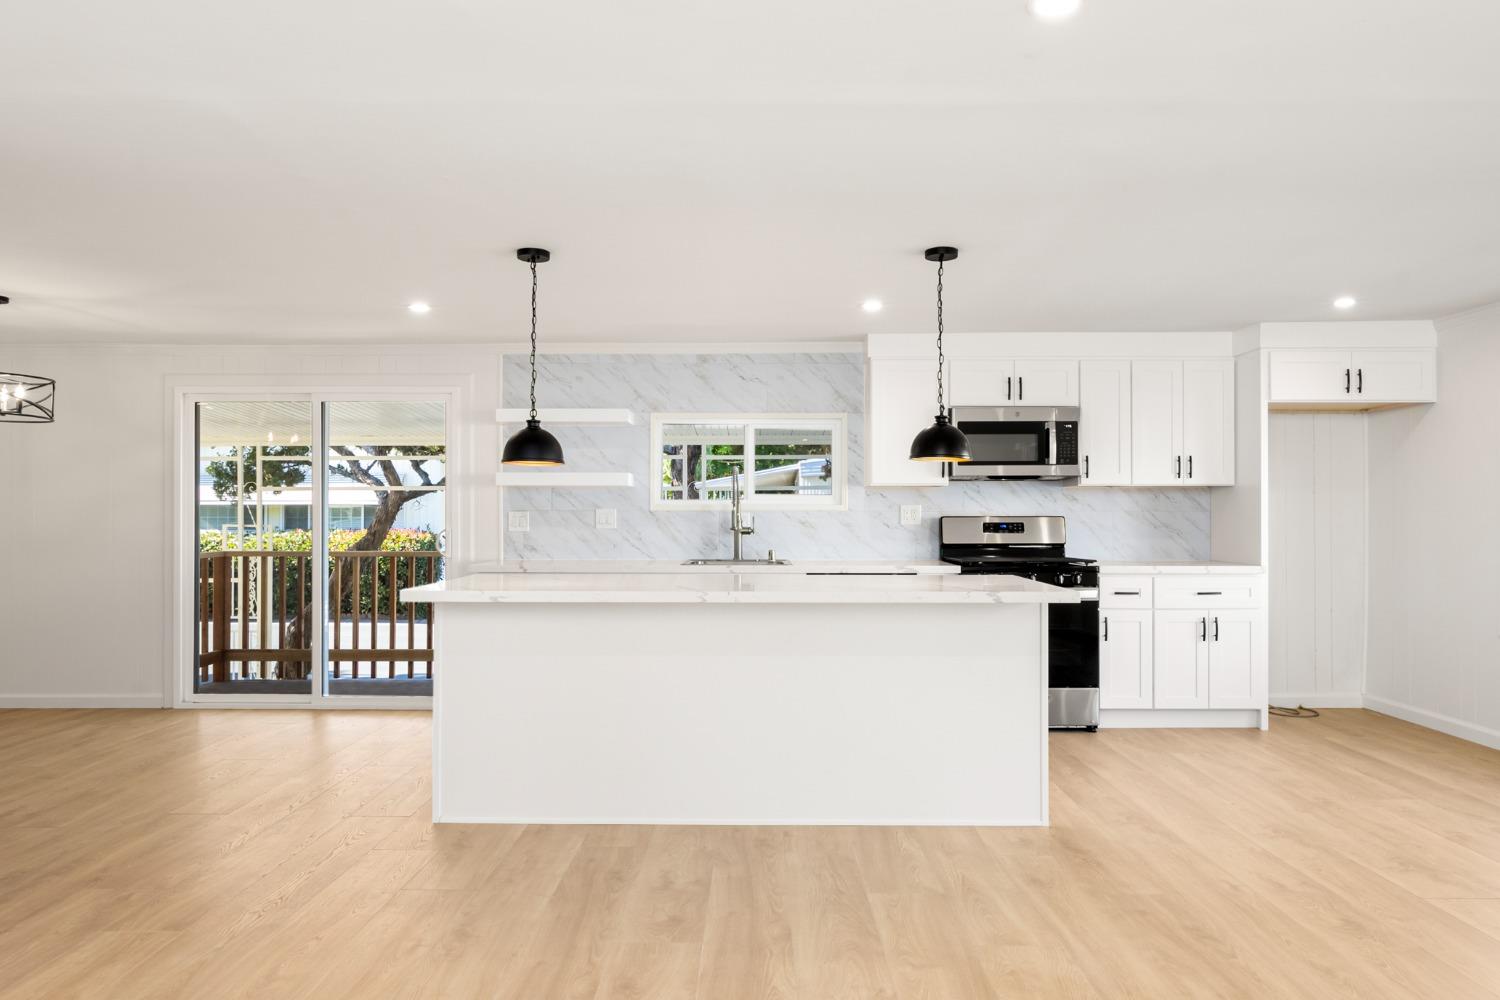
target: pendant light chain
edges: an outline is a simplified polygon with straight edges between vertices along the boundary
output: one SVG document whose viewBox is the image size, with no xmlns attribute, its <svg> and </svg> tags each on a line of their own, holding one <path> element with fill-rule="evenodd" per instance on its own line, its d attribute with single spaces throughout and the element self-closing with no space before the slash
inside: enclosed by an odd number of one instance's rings
<svg viewBox="0 0 1500 1000">
<path fill-rule="evenodd" d="M 944 262 L 939 259 L 937 273 L 937 391 L 938 411 L 940 415 L 945 413 L 943 373 L 945 365 L 943 345 L 944 322 L 943 315 L 943 284 Z"/>
<path fill-rule="evenodd" d="M 530 404 L 529 419 L 536 420 L 538 416 L 536 398 L 537 370 L 537 296 L 538 292 L 537 261 L 532 259 L 530 266 L 532 282 L 531 299 L 530 365 Z"/>
</svg>

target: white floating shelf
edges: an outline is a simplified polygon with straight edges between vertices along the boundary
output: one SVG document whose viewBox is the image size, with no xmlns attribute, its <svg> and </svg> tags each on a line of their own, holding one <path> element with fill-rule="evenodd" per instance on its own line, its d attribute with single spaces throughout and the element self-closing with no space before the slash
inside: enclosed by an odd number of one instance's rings
<svg viewBox="0 0 1500 1000">
<path fill-rule="evenodd" d="M 633 487 L 634 475 L 628 472 L 562 472 L 540 471 L 503 471 L 496 474 L 496 485 L 503 487 L 552 487 L 575 488 L 600 487 Z"/>
<path fill-rule="evenodd" d="M 634 413 L 628 409 L 594 408 L 541 408 L 538 412 L 539 419 L 546 424 L 634 425 Z M 529 416 L 529 408 L 501 408 L 496 410 L 496 421 L 501 424 L 524 423 Z"/>
</svg>

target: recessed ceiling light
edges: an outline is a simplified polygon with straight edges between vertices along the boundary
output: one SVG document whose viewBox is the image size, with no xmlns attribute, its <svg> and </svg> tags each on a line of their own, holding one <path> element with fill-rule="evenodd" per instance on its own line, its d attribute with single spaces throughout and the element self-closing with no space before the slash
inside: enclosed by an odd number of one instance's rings
<svg viewBox="0 0 1500 1000">
<path fill-rule="evenodd" d="M 1333 306 L 1338 309 L 1343 310 L 1351 309 L 1357 304 L 1357 300 L 1353 296 L 1347 295 L 1337 297 L 1333 301 Z"/>
<path fill-rule="evenodd" d="M 1070 18 L 1077 14 L 1081 6 L 1081 0 L 1028 0 L 1028 6 L 1034 17 L 1046 21 L 1058 21 Z"/>
<path fill-rule="evenodd" d="M 430 304 L 424 301 L 412 301 L 407 307 L 410 313 L 421 315 L 429 314 L 431 310 Z"/>
<path fill-rule="evenodd" d="M 883 302 L 878 299 L 872 298 L 864 301 L 861 307 L 866 313 L 877 313 L 883 310 Z"/>
</svg>

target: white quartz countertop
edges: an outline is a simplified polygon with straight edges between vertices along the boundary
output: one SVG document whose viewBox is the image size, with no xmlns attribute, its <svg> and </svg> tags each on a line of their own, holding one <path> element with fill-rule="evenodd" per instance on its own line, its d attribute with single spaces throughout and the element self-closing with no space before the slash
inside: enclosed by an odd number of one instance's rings
<svg viewBox="0 0 1500 1000">
<path fill-rule="evenodd" d="M 645 574 L 829 574 L 888 574 L 957 575 L 960 567 L 937 560 L 792 560 L 785 565 L 685 565 L 679 560 L 519 560 L 475 568 L 479 573 Z"/>
<path fill-rule="evenodd" d="M 1077 592 L 1011 576 L 907 575 L 811 575 L 795 573 L 552 573 L 531 572 L 525 573 L 480 573 L 400 591 L 403 602 L 465 603 L 627 603 L 804 604 L 1020 604 L 1080 603 Z"/>
<path fill-rule="evenodd" d="M 1262 572 L 1262 566 L 1216 561 L 1171 561 L 1153 562 L 1099 561 L 1099 568 L 1102 573 L 1133 574 L 1194 574 L 1203 573 L 1252 574 Z"/>
</svg>

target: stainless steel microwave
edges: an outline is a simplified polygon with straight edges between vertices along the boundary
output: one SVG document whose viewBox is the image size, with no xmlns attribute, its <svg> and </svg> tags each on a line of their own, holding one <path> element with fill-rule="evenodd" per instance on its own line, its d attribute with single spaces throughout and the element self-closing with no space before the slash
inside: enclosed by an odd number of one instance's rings
<svg viewBox="0 0 1500 1000">
<path fill-rule="evenodd" d="M 964 463 L 949 463 L 946 467 L 951 481 L 1002 480 L 1066 480 L 1079 478 L 1079 409 L 1074 407 L 1007 406 L 999 407 L 959 406 L 952 409 L 952 420 L 968 439 L 972 459 Z"/>
</svg>

